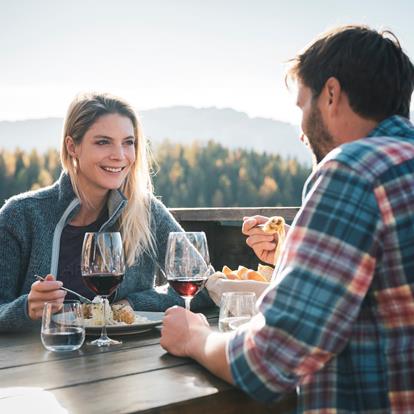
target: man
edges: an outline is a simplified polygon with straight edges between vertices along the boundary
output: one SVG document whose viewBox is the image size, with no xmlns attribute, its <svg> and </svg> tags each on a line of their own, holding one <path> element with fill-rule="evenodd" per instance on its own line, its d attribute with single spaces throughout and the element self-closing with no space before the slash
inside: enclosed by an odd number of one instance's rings
<svg viewBox="0 0 414 414">
<path fill-rule="evenodd" d="M 259 314 L 251 323 L 228 335 L 212 332 L 202 317 L 177 308 L 167 310 L 160 345 L 175 355 L 192 357 L 220 377 L 236 385 L 260 401 L 272 401 L 283 393 L 298 389 L 298 412 L 351 413 L 414 413 L 414 126 L 408 121 L 411 95 L 414 85 L 414 67 L 391 32 L 379 33 L 366 27 L 350 26 L 336 29 L 322 36 L 295 58 L 288 75 L 298 83 L 298 105 L 303 113 L 302 128 L 318 164 L 305 185 L 303 204 L 288 234 L 279 265 L 271 285 L 259 300 Z M 247 242 L 264 261 L 275 245 L 256 226 L 263 218 L 258 217 L 245 220 L 242 231 L 249 236 Z"/>
</svg>

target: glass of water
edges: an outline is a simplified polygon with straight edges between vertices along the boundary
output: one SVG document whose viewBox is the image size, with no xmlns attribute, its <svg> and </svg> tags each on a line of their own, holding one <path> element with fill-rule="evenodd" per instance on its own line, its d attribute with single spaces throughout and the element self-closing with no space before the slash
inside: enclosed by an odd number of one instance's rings
<svg viewBox="0 0 414 414">
<path fill-rule="evenodd" d="M 226 292 L 222 294 L 220 305 L 219 322 L 219 331 L 224 332 L 236 330 L 240 326 L 250 321 L 252 317 L 256 314 L 255 301 L 256 303 L 256 296 L 254 292 Z"/>
<path fill-rule="evenodd" d="M 82 307 L 80 301 L 66 301 L 62 304 L 58 305 L 52 302 L 45 303 L 43 311 L 41 334 L 41 339 L 44 346 L 47 350 L 58 352 L 63 351 L 73 351 L 79 349 L 83 344 L 85 337 L 85 331 Z"/>
</svg>

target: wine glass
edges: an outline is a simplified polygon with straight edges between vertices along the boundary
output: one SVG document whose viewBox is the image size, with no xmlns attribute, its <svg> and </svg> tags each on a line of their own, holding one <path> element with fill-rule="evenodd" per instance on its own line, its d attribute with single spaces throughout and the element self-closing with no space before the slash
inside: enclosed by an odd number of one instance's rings
<svg viewBox="0 0 414 414">
<path fill-rule="evenodd" d="M 210 264 L 208 248 L 206 236 L 204 232 L 170 232 L 168 239 L 165 263 L 165 272 L 170 286 L 185 300 L 185 308 L 189 311 L 192 298 L 204 287 L 208 277 L 214 270 Z"/>
<path fill-rule="evenodd" d="M 81 263 L 81 271 L 83 280 L 88 288 L 100 297 L 103 309 L 103 324 L 100 338 L 90 342 L 90 345 L 105 346 L 120 344 L 123 342 L 111 339 L 107 336 L 106 327 L 106 309 L 108 301 L 107 299 L 117 288 L 122 281 L 124 276 L 125 268 L 124 254 L 122 240 L 121 236 L 119 232 L 99 232 L 95 233 L 85 233 L 82 250 Z"/>
<path fill-rule="evenodd" d="M 231 292 L 224 292 L 222 295 L 220 304 L 219 325 L 219 331 L 224 332 L 235 330 L 240 326 L 250 321 L 256 313 L 255 305 L 256 301 L 256 296 L 254 292 L 238 292 L 233 291 Z"/>
</svg>

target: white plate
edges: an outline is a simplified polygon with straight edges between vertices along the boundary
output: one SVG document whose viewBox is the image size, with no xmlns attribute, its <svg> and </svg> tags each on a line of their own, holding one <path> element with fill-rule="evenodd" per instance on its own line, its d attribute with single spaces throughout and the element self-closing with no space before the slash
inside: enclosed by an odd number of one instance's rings
<svg viewBox="0 0 414 414">
<path fill-rule="evenodd" d="M 127 325 L 107 325 L 107 332 L 109 336 L 132 334 L 147 331 L 156 326 L 161 324 L 164 316 L 164 312 L 155 312 L 135 311 L 136 316 L 144 317 L 149 320 L 145 322 L 140 322 Z M 102 326 L 95 326 L 91 327 L 85 327 L 86 335 L 100 335 Z"/>
</svg>

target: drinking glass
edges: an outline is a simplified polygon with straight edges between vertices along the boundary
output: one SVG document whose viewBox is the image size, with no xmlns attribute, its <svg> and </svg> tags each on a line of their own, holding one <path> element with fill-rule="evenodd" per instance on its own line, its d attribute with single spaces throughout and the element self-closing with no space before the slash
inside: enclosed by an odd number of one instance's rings
<svg viewBox="0 0 414 414">
<path fill-rule="evenodd" d="M 66 301 L 62 304 L 58 305 L 52 302 L 46 302 L 43 311 L 41 333 L 41 339 L 44 346 L 47 350 L 58 352 L 63 351 L 73 351 L 79 349 L 83 344 L 85 337 L 85 332 L 83 314 L 80 301 Z"/>
<path fill-rule="evenodd" d="M 210 264 L 210 261 L 206 236 L 204 232 L 170 232 L 168 239 L 165 263 L 165 271 L 169 285 L 185 300 L 185 308 L 189 310 L 192 298 L 203 288 L 209 276 L 215 271 Z"/>
<path fill-rule="evenodd" d="M 105 304 L 108 303 L 108 296 L 112 294 L 123 280 L 125 269 L 125 263 L 122 239 L 119 232 L 97 232 L 95 233 L 86 233 L 84 239 L 82 250 L 81 263 L 81 270 L 83 281 L 89 289 L 99 296 L 102 304 L 103 312 L 103 324 L 100 338 L 90 342 L 90 345 L 105 346 L 121 344 L 122 342 L 111 339 L 107 336 L 106 325 L 106 308 Z"/>
<path fill-rule="evenodd" d="M 255 306 L 256 296 L 254 292 L 224 292 L 221 297 L 219 319 L 219 331 L 224 332 L 236 330 L 240 326 L 250 321 L 256 312 Z"/>
</svg>

